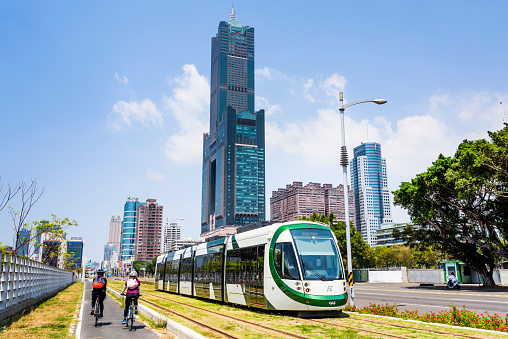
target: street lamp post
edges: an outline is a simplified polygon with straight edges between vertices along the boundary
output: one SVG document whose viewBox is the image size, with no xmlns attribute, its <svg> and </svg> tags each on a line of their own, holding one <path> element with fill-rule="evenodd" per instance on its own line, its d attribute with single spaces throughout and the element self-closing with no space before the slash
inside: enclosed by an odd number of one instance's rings
<svg viewBox="0 0 508 339">
<path fill-rule="evenodd" d="M 362 103 L 371 102 L 378 104 L 383 104 L 388 101 L 384 99 L 364 100 L 352 102 L 345 105 L 343 103 L 343 92 L 340 92 L 340 106 L 339 106 L 341 126 L 341 137 L 342 141 L 340 163 L 343 169 L 344 197 L 346 232 L 347 251 L 348 273 L 348 283 L 350 287 L 350 305 L 354 305 L 354 295 L 353 278 L 352 259 L 351 248 L 350 229 L 349 212 L 348 189 L 347 173 L 348 157 L 345 142 L 344 113 L 345 109 L 351 106 Z"/>
</svg>

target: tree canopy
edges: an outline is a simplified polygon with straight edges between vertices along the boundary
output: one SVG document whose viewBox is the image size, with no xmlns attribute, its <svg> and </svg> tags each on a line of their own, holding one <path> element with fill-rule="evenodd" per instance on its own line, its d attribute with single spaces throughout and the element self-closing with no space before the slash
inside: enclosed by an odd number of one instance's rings
<svg viewBox="0 0 508 339">
<path fill-rule="evenodd" d="M 490 140 L 462 141 L 453 157 L 446 157 L 441 154 L 427 171 L 418 175 L 409 182 L 403 182 L 394 193 L 394 202 L 407 210 L 413 223 L 418 227 L 409 227 L 400 234 L 411 246 L 419 243 L 436 245 L 448 253 L 454 258 L 461 260 L 480 273 L 486 287 L 495 285 L 492 275 L 496 261 L 508 258 L 508 247 L 505 240 L 508 233 L 508 124 L 499 132 L 489 132 Z"/>
<path fill-rule="evenodd" d="M 373 259 L 372 250 L 368 244 L 363 239 L 361 233 L 357 232 L 353 225 L 350 229 L 351 247 L 353 264 L 352 264 L 353 268 L 369 267 L 374 263 Z M 333 213 L 331 213 L 327 216 L 320 214 L 314 213 L 308 218 L 304 216 L 299 219 L 301 220 L 305 220 L 321 222 L 330 225 L 331 229 L 334 233 L 336 238 L 344 261 L 347 268 L 347 259 L 346 255 L 347 251 L 346 238 L 346 227 L 345 223 L 336 219 Z"/>
</svg>

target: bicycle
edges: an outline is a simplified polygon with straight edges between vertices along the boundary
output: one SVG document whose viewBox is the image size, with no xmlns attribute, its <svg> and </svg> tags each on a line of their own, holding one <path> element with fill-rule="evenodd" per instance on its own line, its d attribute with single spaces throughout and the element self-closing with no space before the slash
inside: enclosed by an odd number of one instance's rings
<svg viewBox="0 0 508 339">
<path fill-rule="evenodd" d="M 97 296 L 94 307 L 95 326 L 96 328 L 98 325 L 98 320 L 100 317 L 100 303 L 99 296 Z"/>
<path fill-rule="evenodd" d="M 134 306 L 133 307 L 134 302 L 132 300 L 129 305 L 129 308 L 127 318 L 127 322 L 126 324 L 128 328 L 129 326 L 129 331 L 132 331 L 133 325 L 133 323 L 135 319 Z M 121 294 L 124 295 L 125 297 L 125 294 Z"/>
</svg>

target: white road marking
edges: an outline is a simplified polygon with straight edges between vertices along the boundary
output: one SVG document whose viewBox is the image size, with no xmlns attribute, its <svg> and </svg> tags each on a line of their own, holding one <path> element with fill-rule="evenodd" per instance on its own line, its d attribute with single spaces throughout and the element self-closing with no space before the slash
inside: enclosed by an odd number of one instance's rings
<svg viewBox="0 0 508 339">
<path fill-rule="evenodd" d="M 453 298 L 455 299 L 449 301 L 465 301 L 476 302 L 489 303 L 504 304 L 508 304 L 508 301 L 490 300 L 467 299 L 457 299 Z M 358 293 L 356 290 L 355 297 L 357 298 L 365 294 L 368 295 L 381 295 L 395 298 L 398 297 L 392 294 L 380 293 L 368 293 L 362 292 Z M 429 299 L 431 298 L 426 298 Z M 443 298 L 438 298 L 441 299 Z"/>
</svg>

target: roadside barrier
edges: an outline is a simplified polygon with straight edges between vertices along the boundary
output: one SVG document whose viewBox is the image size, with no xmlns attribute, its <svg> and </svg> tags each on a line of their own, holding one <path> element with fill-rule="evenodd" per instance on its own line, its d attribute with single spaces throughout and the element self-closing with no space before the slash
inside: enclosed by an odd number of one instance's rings
<svg viewBox="0 0 508 339">
<path fill-rule="evenodd" d="M 0 323 L 6 319 L 16 314 L 65 288 L 77 280 L 72 272 L 67 271 L 54 267 L 23 257 L 16 256 L 5 252 L 0 252 L 1 259 L 0 264 Z"/>
</svg>

